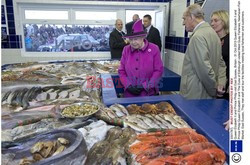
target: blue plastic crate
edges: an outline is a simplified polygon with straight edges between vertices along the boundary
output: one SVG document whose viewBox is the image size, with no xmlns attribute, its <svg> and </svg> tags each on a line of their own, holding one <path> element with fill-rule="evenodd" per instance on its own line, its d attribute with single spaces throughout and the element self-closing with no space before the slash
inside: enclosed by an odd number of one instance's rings
<svg viewBox="0 0 250 165">
<path fill-rule="evenodd" d="M 116 89 L 114 87 L 112 76 L 109 74 L 103 74 L 101 76 L 104 83 L 102 90 L 103 103 L 108 106 L 117 103 L 121 104 L 126 106 L 130 104 L 134 104 L 141 105 L 145 103 L 149 103 L 151 104 L 158 103 L 162 101 L 166 101 L 172 104 L 177 114 L 183 118 L 189 125 L 199 133 L 203 135 L 209 139 L 209 141 L 213 142 L 226 153 L 228 163 L 229 147 L 229 132 L 225 130 L 222 124 L 228 119 L 228 112 L 229 114 L 228 107 L 229 109 L 228 101 L 221 99 L 194 100 L 185 100 L 182 96 L 178 95 L 171 95 L 149 96 L 140 97 L 120 98 L 117 97 Z M 108 79 L 109 85 L 105 84 L 105 80 L 107 82 Z"/>
</svg>

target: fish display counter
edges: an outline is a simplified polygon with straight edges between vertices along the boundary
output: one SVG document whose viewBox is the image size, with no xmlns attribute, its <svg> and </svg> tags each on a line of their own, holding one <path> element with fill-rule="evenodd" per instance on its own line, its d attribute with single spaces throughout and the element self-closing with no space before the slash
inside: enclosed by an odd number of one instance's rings
<svg viewBox="0 0 250 165">
<path fill-rule="evenodd" d="M 223 124 L 228 118 L 229 108 L 228 101 L 221 99 L 199 100 L 185 100 L 182 96 L 178 95 L 169 95 L 151 96 L 123 98 L 117 98 L 117 91 L 114 84 L 112 84 L 112 79 L 111 75 L 103 74 L 101 76 L 104 82 L 102 89 L 102 95 L 104 104 L 108 106 L 112 105 L 115 103 L 121 104 L 125 106 L 133 104 L 140 105 L 147 103 L 157 103 L 165 101 L 171 103 L 175 110 L 178 115 L 185 121 L 194 129 L 198 132 L 206 136 L 209 140 L 213 142 L 222 149 L 226 154 L 228 161 L 229 147 L 229 132 L 224 129 Z"/>
<path fill-rule="evenodd" d="M 219 111 L 222 106 L 226 111 L 227 107 L 223 100 L 219 104 L 215 99 L 210 102 L 195 100 L 189 102 L 179 95 L 163 95 L 147 97 L 129 98 L 118 98 L 114 86 L 114 78 L 110 75 L 117 74 L 118 62 L 110 61 L 77 61 L 58 62 L 53 62 L 29 63 L 6 65 L 2 69 L 2 102 L 1 106 L 2 128 L 2 150 L 11 150 L 25 145 L 19 164 L 24 164 L 29 162 L 37 164 L 45 164 L 47 159 L 53 162 L 55 158 L 61 157 L 64 153 L 72 154 L 68 145 L 61 145 L 61 139 L 54 138 L 48 141 L 44 138 L 35 138 L 55 130 L 59 133 L 68 128 L 76 130 L 81 133 L 86 144 L 86 149 L 85 158 L 81 163 L 86 165 L 99 164 L 120 164 L 124 165 L 129 164 L 151 164 L 150 161 L 161 161 L 159 157 L 165 156 L 164 160 L 166 163 L 173 159 L 176 162 L 193 161 L 195 154 L 204 155 L 214 155 L 216 159 L 212 157 L 208 157 L 206 162 L 224 164 L 228 147 L 221 143 L 223 140 L 227 141 L 223 128 L 220 124 L 222 117 L 225 113 L 220 113 L 221 117 L 215 116 L 218 115 L 210 110 L 215 109 Z M 16 153 L 12 154 L 2 154 L 6 165 L 12 163 Z M 34 137 L 37 143 L 21 143 L 28 139 Z M 145 148 L 141 148 L 140 143 L 146 146 L 150 146 L 153 141 L 153 147 Z M 143 159 L 145 155 L 156 155 L 151 158 Z M 29 161 L 24 157 L 22 157 L 29 154 Z M 69 145 L 73 144 L 75 140 L 71 139 Z M 138 151 L 143 151 L 141 155 L 136 155 Z M 207 129 L 208 122 L 210 126 L 211 131 Z M 34 148 L 39 149 L 34 152 Z M 196 150 L 192 150 L 195 146 Z M 57 156 L 53 156 L 56 152 Z M 80 164 L 72 160 L 76 164 Z"/>
</svg>

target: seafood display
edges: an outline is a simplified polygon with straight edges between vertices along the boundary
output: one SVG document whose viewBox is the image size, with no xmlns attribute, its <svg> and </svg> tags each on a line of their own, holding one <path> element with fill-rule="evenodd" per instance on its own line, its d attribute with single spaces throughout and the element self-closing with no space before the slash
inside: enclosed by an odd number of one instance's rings
<svg viewBox="0 0 250 165">
<path fill-rule="evenodd" d="M 40 141 L 36 143 L 31 147 L 30 152 L 32 155 L 33 159 L 29 160 L 30 159 L 26 158 L 21 159 L 19 165 L 25 165 L 29 164 L 34 163 L 43 159 L 45 159 L 49 157 L 54 156 L 62 152 L 66 149 L 67 145 L 69 145 L 69 140 L 68 140 L 64 138 L 60 137 L 55 141 L 48 141 L 42 142 Z"/>
<path fill-rule="evenodd" d="M 59 102 L 63 102 L 63 100 L 67 99 L 68 103 L 74 103 L 75 100 L 84 101 L 88 101 L 99 100 L 99 96 L 95 96 L 95 98 L 91 97 L 91 93 L 87 93 L 83 91 L 81 91 L 80 86 L 76 85 L 60 85 L 56 86 L 34 86 L 29 89 L 27 88 L 20 88 L 10 90 L 3 94 L 2 101 L 2 107 L 6 106 L 9 107 L 13 107 L 14 111 L 19 111 L 24 110 L 31 107 L 37 107 L 42 105 L 46 105 L 53 104 Z M 8 108 L 4 108 L 2 109 L 7 109 L 8 112 Z"/>
<path fill-rule="evenodd" d="M 160 129 L 165 129 L 184 128 L 188 128 L 190 127 L 180 116 L 176 115 L 159 114 L 157 115 L 151 114 L 153 115 L 148 114 L 146 115 L 131 115 L 127 116 L 124 120 L 124 125 L 132 128 L 139 132 L 145 132 L 149 129 L 153 128 Z"/>
<path fill-rule="evenodd" d="M 34 108 L 28 109 L 24 111 L 12 113 L 10 112 L 2 112 L 2 119 L 1 123 L 2 127 L 3 130 L 8 129 L 12 129 L 16 127 L 21 126 L 32 124 L 38 122 L 43 119 L 52 118 L 59 118 L 60 116 L 60 109 L 61 109 L 68 105 L 47 105 L 49 106 L 45 106 Z"/>
<path fill-rule="evenodd" d="M 92 121 L 80 122 L 82 121 L 77 121 L 75 122 L 70 119 L 63 119 L 49 118 L 47 119 L 43 119 L 35 123 L 27 125 L 22 126 L 18 126 L 12 129 L 8 129 L 2 130 L 2 136 L 1 140 L 2 142 L 7 141 L 7 142 L 12 141 L 18 141 L 22 139 L 28 138 L 41 133 L 50 131 L 55 129 L 70 128 L 75 128 L 77 129 L 90 124 L 91 122 Z"/>
<path fill-rule="evenodd" d="M 146 103 L 141 106 L 135 105 L 137 104 L 132 104 L 127 106 L 127 111 L 128 109 L 129 114 L 158 114 L 160 113 L 171 114 L 175 115 L 176 113 L 174 109 L 170 103 L 166 102 L 161 102 L 157 104 L 150 104 Z"/>
<path fill-rule="evenodd" d="M 122 129 L 119 127 L 114 127 L 109 130 L 105 139 L 102 141 L 95 143 L 91 149 L 89 150 L 85 164 L 86 165 L 111 164 L 116 165 L 120 164 L 123 165 L 127 165 L 126 160 L 129 156 L 126 151 L 126 148 L 135 141 L 135 133 L 132 129 L 128 128 Z"/>
<path fill-rule="evenodd" d="M 74 129 L 57 129 L 43 133 L 30 137 L 24 139 L 14 143 L 9 143 L 11 144 L 2 146 L 2 157 L 4 158 L 4 162 L 1 163 L 5 165 L 10 164 L 47 164 L 51 164 L 58 165 L 65 164 L 78 165 L 86 159 L 87 149 L 85 141 L 81 133 Z"/>
<path fill-rule="evenodd" d="M 181 117 L 177 115 L 174 109 L 170 103 L 166 102 L 161 102 L 157 104 L 150 104 L 146 103 L 141 106 L 135 105 L 137 104 L 132 104 L 125 107 L 122 105 L 118 104 L 114 104 L 109 107 L 110 108 L 105 108 L 101 109 L 99 113 L 95 116 L 98 118 L 110 123 L 121 126 L 129 127 L 134 129 L 135 131 L 140 132 L 145 132 L 152 128 L 159 129 L 163 129 L 186 128 L 190 128 L 190 127 Z"/>
<path fill-rule="evenodd" d="M 226 158 L 225 153 L 220 149 L 216 147 L 213 143 L 208 142 L 208 140 L 203 136 L 195 132 L 195 130 L 188 128 L 183 128 L 179 129 L 176 129 L 161 131 L 150 133 L 139 134 L 136 138 L 138 141 L 129 147 L 129 151 L 133 156 L 133 160 L 143 165 L 157 164 L 161 165 L 168 164 L 177 164 L 175 165 L 184 164 L 219 164 L 224 165 Z"/>
<path fill-rule="evenodd" d="M 80 103 L 82 104 L 76 104 L 68 106 L 63 109 L 61 114 L 65 117 L 73 118 L 78 117 L 86 117 L 91 115 L 97 112 L 99 109 L 98 105 L 89 103 L 83 103 L 85 104 Z"/>
<path fill-rule="evenodd" d="M 174 115 L 175 117 L 176 113 L 174 109 L 170 103 L 166 102 L 161 102 L 157 104 L 152 104 L 146 103 L 141 106 L 139 106 L 135 104 L 128 105 L 127 107 L 122 106 L 124 105 L 118 104 L 114 104 L 112 105 L 108 108 L 106 108 L 103 110 L 101 115 L 105 116 L 112 119 L 115 118 L 122 118 L 131 115 L 145 115 L 143 116 L 150 114 L 148 115 L 152 115 L 163 114 Z"/>
<path fill-rule="evenodd" d="M 85 80 L 83 79 L 89 75 L 104 73 L 117 73 L 120 61 L 113 61 L 88 61 L 70 62 L 64 61 L 66 62 L 55 63 L 49 62 L 51 63 L 23 63 L 10 65 L 5 67 L 5 68 L 2 72 L 2 81 L 34 81 L 39 82 L 43 81 L 44 85 L 50 82 L 43 80 L 47 80 L 63 84 L 68 84 L 70 81 L 70 84 L 75 83 L 79 83 Z"/>
<path fill-rule="evenodd" d="M 193 129 L 175 111 L 176 106 L 170 101 L 155 103 L 156 104 L 145 103 L 141 105 L 133 104 L 126 106 L 119 104 L 114 104 L 108 107 L 102 103 L 101 94 L 101 88 L 102 82 L 100 76 L 101 73 L 116 73 L 121 62 L 117 61 L 87 61 L 73 62 L 61 62 L 25 63 L 9 65 L 2 67 L 2 94 L 1 103 L 2 131 L 1 133 L 2 149 L 7 150 L 18 149 L 20 141 L 56 130 L 60 131 L 65 128 L 72 128 L 81 136 L 84 153 L 70 150 L 71 155 L 68 159 L 80 160 L 71 164 L 100 165 L 153 164 L 223 164 L 225 161 L 225 153 L 214 144 L 208 141 L 203 135 L 199 134 Z M 65 153 L 77 139 L 66 138 L 61 136 L 51 139 L 48 134 L 48 139 L 44 138 L 37 140 L 31 145 L 24 146 L 24 149 L 29 152 L 29 156 L 22 155 L 15 164 L 23 165 L 37 163 L 49 159 L 52 161 L 56 157 Z M 10 152 L 2 155 L 2 164 L 11 164 L 13 159 L 17 160 L 14 153 Z M 65 163 L 61 158 L 56 161 L 58 165 Z"/>
<path fill-rule="evenodd" d="M 104 139 L 109 129 L 115 127 L 110 125 L 109 125 L 104 122 L 105 121 L 99 120 L 97 121 L 95 121 L 88 125 L 78 129 L 82 134 L 86 142 L 87 148 L 89 149 L 96 143 Z"/>
</svg>

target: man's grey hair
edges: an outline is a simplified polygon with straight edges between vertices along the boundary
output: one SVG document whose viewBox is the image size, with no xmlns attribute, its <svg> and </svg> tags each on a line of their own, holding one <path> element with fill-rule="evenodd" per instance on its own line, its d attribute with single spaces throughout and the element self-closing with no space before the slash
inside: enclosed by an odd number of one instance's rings
<svg viewBox="0 0 250 165">
<path fill-rule="evenodd" d="M 191 16 L 192 15 L 197 18 L 202 19 L 204 19 L 204 13 L 200 5 L 198 4 L 195 4 L 188 6 L 186 10 L 185 14 Z"/>
</svg>

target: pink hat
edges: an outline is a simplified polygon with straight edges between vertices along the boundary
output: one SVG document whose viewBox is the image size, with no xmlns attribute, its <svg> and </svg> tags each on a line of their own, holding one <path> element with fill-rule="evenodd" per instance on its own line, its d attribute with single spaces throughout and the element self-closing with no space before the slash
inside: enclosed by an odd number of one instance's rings
<svg viewBox="0 0 250 165">
<path fill-rule="evenodd" d="M 142 20 L 140 20 L 142 19 L 138 20 L 134 23 L 132 28 L 132 32 L 129 34 L 124 35 L 123 38 L 132 38 L 142 36 L 146 36 L 147 34 L 147 33 L 144 29 L 142 24 Z"/>
</svg>

